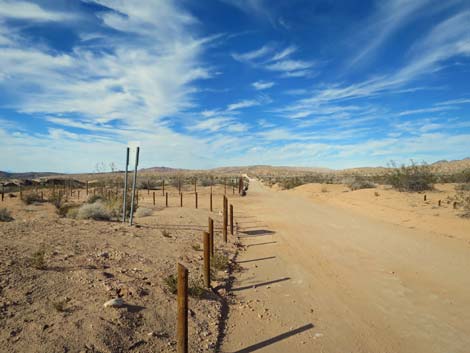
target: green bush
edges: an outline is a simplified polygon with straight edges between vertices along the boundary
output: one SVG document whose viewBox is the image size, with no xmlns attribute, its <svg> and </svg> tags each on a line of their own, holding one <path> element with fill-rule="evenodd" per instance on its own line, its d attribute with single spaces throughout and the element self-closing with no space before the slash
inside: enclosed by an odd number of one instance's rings
<svg viewBox="0 0 470 353">
<path fill-rule="evenodd" d="M 400 191 L 419 192 L 433 189 L 433 184 L 436 179 L 429 166 L 425 164 L 418 165 L 413 162 L 408 166 L 402 165 L 400 168 L 394 167 L 391 172 L 387 175 L 386 180 L 392 187 Z"/>
</svg>

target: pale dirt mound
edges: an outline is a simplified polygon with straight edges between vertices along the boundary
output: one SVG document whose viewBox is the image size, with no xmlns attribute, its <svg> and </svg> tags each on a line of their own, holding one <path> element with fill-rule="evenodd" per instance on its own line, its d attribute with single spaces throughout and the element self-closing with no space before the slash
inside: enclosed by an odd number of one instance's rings
<svg viewBox="0 0 470 353">
<path fill-rule="evenodd" d="M 176 262 L 182 262 L 190 270 L 190 284 L 196 282 L 202 285 L 202 252 L 194 249 L 193 245 L 198 244 L 202 249 L 202 231 L 207 230 L 207 218 L 209 214 L 206 203 L 202 200 L 198 211 L 188 199 L 188 208 L 162 208 L 163 198 L 159 195 L 157 207 L 153 207 L 149 196 L 140 203 L 154 209 L 153 216 L 135 219 L 139 227 L 132 227 L 116 222 L 82 221 L 57 217 L 53 205 L 45 204 L 25 206 L 17 199 L 7 199 L 0 207 L 9 207 L 15 220 L 7 223 L 0 222 L 0 352 L 160 352 L 175 352 L 176 312 L 176 296 L 171 293 L 164 279 L 171 274 L 176 274 Z M 222 296 L 207 291 L 201 299 L 190 298 L 189 332 L 190 352 L 214 351 L 218 338 L 218 327 L 221 314 Z M 216 223 L 216 248 L 231 257 L 235 250 L 234 245 L 222 243 L 220 231 L 221 217 L 215 212 L 211 214 Z M 102 305 L 111 298 L 122 297 L 127 305 L 122 308 L 106 308 Z M 37 269 L 38 261 L 33 261 L 34 253 L 41 249 L 45 251 L 45 269 Z M 221 284 L 226 276 L 225 272 L 216 272 L 219 281 L 212 285 Z M 216 208 L 219 203 L 219 194 L 214 202 Z M 170 201 L 176 206 L 176 197 Z"/>
</svg>

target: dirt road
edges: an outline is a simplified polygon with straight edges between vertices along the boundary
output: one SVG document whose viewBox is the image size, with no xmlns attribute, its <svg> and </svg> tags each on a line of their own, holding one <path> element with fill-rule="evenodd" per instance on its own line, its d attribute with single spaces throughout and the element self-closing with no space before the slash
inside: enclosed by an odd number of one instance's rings
<svg viewBox="0 0 470 353">
<path fill-rule="evenodd" d="M 470 351 L 470 247 L 468 240 L 453 238 L 379 221 L 333 206 L 328 206 L 291 193 L 271 191 L 256 180 L 251 180 L 249 196 L 239 201 L 244 213 L 237 216 L 243 242 L 248 249 L 237 258 L 243 269 L 233 286 L 233 292 L 242 303 L 230 308 L 227 332 L 222 348 L 223 352 L 368 352 L 453 353 Z"/>
</svg>

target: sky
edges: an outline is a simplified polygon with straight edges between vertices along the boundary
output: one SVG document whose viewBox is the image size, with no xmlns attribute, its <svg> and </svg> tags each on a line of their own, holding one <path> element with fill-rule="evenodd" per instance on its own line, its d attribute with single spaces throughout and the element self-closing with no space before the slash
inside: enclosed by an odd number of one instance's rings
<svg viewBox="0 0 470 353">
<path fill-rule="evenodd" d="M 141 146 L 140 167 L 162 166 L 198 169 L 227 166 L 260 164 L 323 167 L 338 169 L 363 166 L 385 166 L 392 161 L 399 163 L 460 159 L 470 156 L 470 1 L 466 0 L 349 0 L 180 0 L 0 0 L 0 171 L 25 171 L 92 172 L 98 163 L 124 168 L 126 146 Z"/>
</svg>

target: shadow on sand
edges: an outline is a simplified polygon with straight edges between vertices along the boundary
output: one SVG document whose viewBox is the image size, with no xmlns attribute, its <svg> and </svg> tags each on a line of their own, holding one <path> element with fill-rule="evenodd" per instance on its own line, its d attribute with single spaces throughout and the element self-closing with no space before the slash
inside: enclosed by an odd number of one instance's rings
<svg viewBox="0 0 470 353">
<path fill-rule="evenodd" d="M 281 334 L 271 338 L 252 345 L 242 349 L 235 352 L 233 353 L 246 353 L 253 352 L 260 349 L 273 344 L 290 337 L 308 330 L 313 329 L 314 325 L 310 323 L 308 324 L 300 327 L 287 332 Z"/>
</svg>

